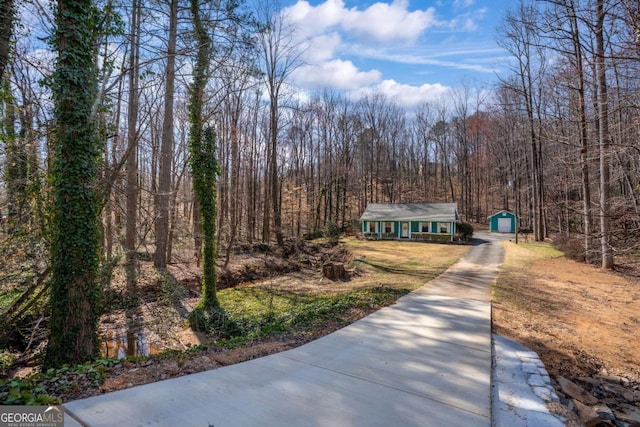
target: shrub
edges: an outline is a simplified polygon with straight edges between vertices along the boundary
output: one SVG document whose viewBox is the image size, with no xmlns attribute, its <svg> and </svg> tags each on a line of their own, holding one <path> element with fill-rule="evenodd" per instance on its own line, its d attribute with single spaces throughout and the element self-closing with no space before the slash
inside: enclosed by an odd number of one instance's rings
<svg viewBox="0 0 640 427">
<path fill-rule="evenodd" d="M 323 233 L 324 237 L 328 238 L 333 241 L 337 241 L 339 239 L 340 235 L 340 227 L 334 222 L 330 221 L 325 224 L 325 225 L 323 229 Z"/>
<path fill-rule="evenodd" d="M 473 235 L 474 229 L 472 225 L 468 223 L 462 222 L 457 222 L 456 227 L 457 233 L 460 239 L 465 240 L 469 240 Z"/>
<path fill-rule="evenodd" d="M 188 315 L 188 322 L 193 330 L 206 332 L 210 334 L 216 334 L 222 338 L 230 338 L 241 334 L 239 327 L 221 306 L 207 306 L 201 303 Z"/>
</svg>

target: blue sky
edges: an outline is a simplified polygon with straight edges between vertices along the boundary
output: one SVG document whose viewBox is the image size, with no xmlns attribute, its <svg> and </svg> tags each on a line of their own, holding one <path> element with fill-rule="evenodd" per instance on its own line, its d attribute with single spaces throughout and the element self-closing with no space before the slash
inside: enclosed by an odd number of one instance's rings
<svg viewBox="0 0 640 427">
<path fill-rule="evenodd" d="M 296 28 L 296 35 L 309 44 L 304 56 L 304 64 L 293 75 L 298 86 L 310 91 L 326 88 L 341 90 L 355 97 L 371 90 L 381 92 L 408 108 L 427 100 L 436 100 L 464 81 L 472 87 L 488 87 L 496 81 L 496 77 L 504 63 L 505 52 L 496 43 L 496 28 L 502 21 L 510 2 L 505 0 L 285 0 L 283 10 Z"/>
</svg>

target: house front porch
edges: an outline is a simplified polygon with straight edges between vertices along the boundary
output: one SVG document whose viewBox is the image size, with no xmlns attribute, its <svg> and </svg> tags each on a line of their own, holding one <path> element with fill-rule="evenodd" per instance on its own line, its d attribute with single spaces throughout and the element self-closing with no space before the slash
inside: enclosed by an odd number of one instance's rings
<svg viewBox="0 0 640 427">
<path fill-rule="evenodd" d="M 362 228 L 363 238 L 373 240 L 403 240 L 433 242 L 441 242 L 445 243 L 453 241 L 455 233 L 455 222 L 429 221 L 363 221 Z"/>
</svg>

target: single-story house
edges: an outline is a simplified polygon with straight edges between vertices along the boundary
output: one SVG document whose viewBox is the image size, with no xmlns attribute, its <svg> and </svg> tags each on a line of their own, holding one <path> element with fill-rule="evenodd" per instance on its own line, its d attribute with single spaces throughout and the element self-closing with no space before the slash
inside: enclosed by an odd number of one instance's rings
<svg viewBox="0 0 640 427">
<path fill-rule="evenodd" d="M 382 239 L 396 239 L 419 240 L 448 242 L 454 240 L 456 229 L 456 223 L 459 219 L 456 203 L 408 203 L 404 204 L 380 203 L 372 203 L 367 206 L 361 217 L 363 235 L 367 238 Z"/>
<path fill-rule="evenodd" d="M 507 233 L 515 233 L 516 229 L 516 215 L 508 210 L 503 210 L 489 216 L 489 224 L 490 232 Z"/>
</svg>

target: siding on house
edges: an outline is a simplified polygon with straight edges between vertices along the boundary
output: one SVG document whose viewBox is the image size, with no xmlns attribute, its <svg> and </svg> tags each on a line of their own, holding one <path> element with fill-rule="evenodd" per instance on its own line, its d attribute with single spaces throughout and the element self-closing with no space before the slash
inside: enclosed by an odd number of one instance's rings
<svg viewBox="0 0 640 427">
<path fill-rule="evenodd" d="M 453 241 L 455 233 L 455 225 L 459 218 L 457 211 L 457 205 L 453 203 L 423 203 L 421 204 L 369 204 L 360 218 L 362 225 L 362 231 L 366 237 L 386 239 L 399 239 Z"/>
</svg>

